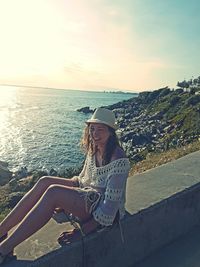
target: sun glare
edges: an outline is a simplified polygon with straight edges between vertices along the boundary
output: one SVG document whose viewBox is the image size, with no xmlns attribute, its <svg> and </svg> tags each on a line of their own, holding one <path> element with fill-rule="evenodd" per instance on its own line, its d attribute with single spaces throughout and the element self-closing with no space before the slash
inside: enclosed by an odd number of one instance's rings
<svg viewBox="0 0 200 267">
<path fill-rule="evenodd" d="M 4 112 L 4 108 L 9 108 L 13 106 L 15 102 L 16 94 L 16 88 L 8 86 L 0 86 L 0 117 L 3 110 Z"/>
<path fill-rule="evenodd" d="M 5 150 L 5 148 L 9 146 L 8 140 L 8 136 L 10 136 L 12 132 L 11 125 L 10 109 L 14 108 L 16 105 L 16 88 L 12 87 L 2 86 L 0 86 L 0 150 L 1 152 Z"/>
</svg>

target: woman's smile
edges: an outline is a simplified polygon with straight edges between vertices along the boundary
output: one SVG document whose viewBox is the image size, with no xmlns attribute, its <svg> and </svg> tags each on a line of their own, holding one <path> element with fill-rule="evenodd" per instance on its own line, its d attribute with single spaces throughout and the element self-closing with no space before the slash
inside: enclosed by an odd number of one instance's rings
<svg viewBox="0 0 200 267">
<path fill-rule="evenodd" d="M 91 123 L 90 126 L 89 131 L 90 129 L 90 135 L 92 139 L 95 143 L 98 143 L 98 145 L 104 145 L 106 144 L 109 137 L 110 137 L 110 133 L 108 127 L 106 125 L 99 123 Z"/>
</svg>

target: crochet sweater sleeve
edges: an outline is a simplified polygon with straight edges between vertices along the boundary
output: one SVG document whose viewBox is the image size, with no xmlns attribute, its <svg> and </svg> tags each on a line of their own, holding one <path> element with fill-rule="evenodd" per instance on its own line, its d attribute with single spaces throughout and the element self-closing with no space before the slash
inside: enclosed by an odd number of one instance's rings
<svg viewBox="0 0 200 267">
<path fill-rule="evenodd" d="M 126 182 L 127 180 L 129 168 L 125 168 L 127 169 L 120 173 L 115 173 L 115 169 L 112 173 L 113 174 L 109 176 L 105 192 L 103 201 L 101 201 L 97 208 L 93 213 L 93 216 L 95 220 L 101 224 L 101 225 L 106 226 L 112 225 L 113 222 L 115 218 L 116 214 L 119 209 L 119 206 L 125 193 Z"/>
<path fill-rule="evenodd" d="M 78 182 L 79 187 L 83 187 L 83 185 L 82 181 L 85 175 L 86 170 L 87 166 L 87 159 L 86 157 L 83 168 L 79 175 L 77 176 L 75 176 L 72 178 Z"/>
</svg>

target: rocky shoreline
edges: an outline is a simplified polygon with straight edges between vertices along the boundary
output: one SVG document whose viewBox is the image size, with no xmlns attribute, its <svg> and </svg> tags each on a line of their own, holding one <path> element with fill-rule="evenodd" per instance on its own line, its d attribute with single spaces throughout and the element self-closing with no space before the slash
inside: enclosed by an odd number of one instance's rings
<svg viewBox="0 0 200 267">
<path fill-rule="evenodd" d="M 139 93 L 138 97 L 134 97 L 130 99 L 108 106 L 109 109 L 113 110 L 116 116 L 119 127 L 118 133 L 123 146 L 130 160 L 134 163 L 138 162 L 146 158 L 146 155 L 151 152 L 161 152 L 166 151 L 172 148 L 180 147 L 200 139 L 200 95 L 186 91 L 180 88 L 176 90 L 166 87 L 150 92 L 145 92 Z M 89 112 L 94 112 L 88 107 L 78 110 L 82 112 L 86 111 Z M 200 90 L 196 89 L 198 93 Z"/>
<path fill-rule="evenodd" d="M 197 94 L 193 91 L 192 93 L 180 88 L 176 90 L 166 87 L 150 92 L 140 92 L 137 97 L 134 97 L 106 107 L 113 110 L 116 116 L 119 127 L 118 134 L 124 148 L 129 158 L 133 163 L 143 160 L 149 152 L 161 152 L 166 151 L 171 148 L 179 147 L 188 144 L 197 140 L 200 138 L 200 89 L 197 89 Z M 0 185 L 3 185 L 11 181 L 17 180 L 34 174 L 38 171 L 33 171 L 29 172 L 26 167 L 21 167 L 17 172 L 13 173 L 8 169 L 8 163 L 0 161 Z M 65 177 L 78 172 L 72 168 L 68 168 L 64 173 L 59 173 L 53 169 L 45 172 L 45 175 L 59 175 Z M 88 113 L 92 113 L 95 111 L 89 107 L 83 107 L 77 110 L 79 112 Z"/>
<path fill-rule="evenodd" d="M 40 177 L 49 175 L 52 176 L 56 176 L 70 178 L 74 176 L 79 174 L 82 168 L 82 166 L 75 168 L 66 168 L 65 170 L 57 171 L 53 169 L 44 171 L 40 170 L 36 170 L 28 171 L 26 167 L 22 167 L 17 171 L 13 174 L 8 168 L 8 163 L 0 162 L 0 222 L 2 218 L 3 219 L 10 209 L 11 209 L 15 206 L 28 190 L 30 190 Z"/>
</svg>

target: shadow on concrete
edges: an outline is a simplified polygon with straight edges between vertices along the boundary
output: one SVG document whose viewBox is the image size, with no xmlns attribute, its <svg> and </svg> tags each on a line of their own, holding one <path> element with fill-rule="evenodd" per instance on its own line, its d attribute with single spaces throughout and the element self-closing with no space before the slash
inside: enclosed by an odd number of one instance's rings
<svg viewBox="0 0 200 267">
<path fill-rule="evenodd" d="M 200 265 L 200 227 L 194 227 L 193 229 L 186 234 L 180 238 L 178 239 L 154 253 L 143 261 L 139 263 L 132 266 L 133 267 L 189 267 L 199 267 Z"/>
<path fill-rule="evenodd" d="M 3 266 L 8 267 L 28 267 L 26 266 L 32 262 L 33 261 L 25 260 L 11 260 L 9 261 L 4 263 Z"/>
</svg>

